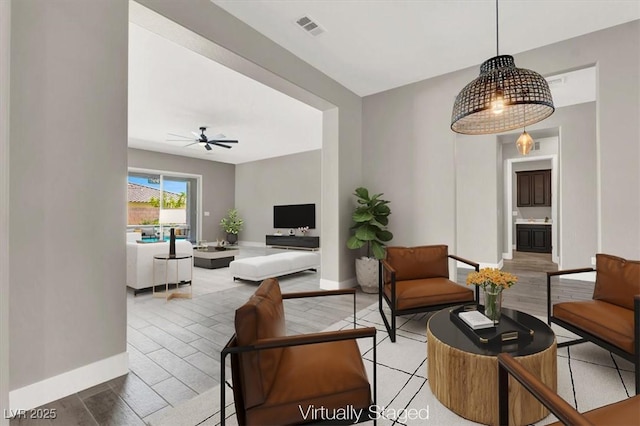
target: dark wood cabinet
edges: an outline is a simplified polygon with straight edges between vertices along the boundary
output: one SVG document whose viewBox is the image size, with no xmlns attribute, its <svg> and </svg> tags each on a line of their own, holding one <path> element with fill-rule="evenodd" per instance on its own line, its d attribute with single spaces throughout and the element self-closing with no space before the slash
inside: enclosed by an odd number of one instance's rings
<svg viewBox="0 0 640 426">
<path fill-rule="evenodd" d="M 551 225 L 526 225 L 516 224 L 516 250 L 519 251 L 531 252 L 548 253 L 552 253 L 551 234 Z"/>
<path fill-rule="evenodd" d="M 310 249 L 316 249 L 320 247 L 319 240 L 319 236 L 300 236 L 278 235 L 266 235 L 266 245 L 269 246 L 289 248 Z"/>
<path fill-rule="evenodd" d="M 551 169 L 540 170 L 516 172 L 517 180 L 517 207 L 524 207 L 551 206 Z"/>
</svg>

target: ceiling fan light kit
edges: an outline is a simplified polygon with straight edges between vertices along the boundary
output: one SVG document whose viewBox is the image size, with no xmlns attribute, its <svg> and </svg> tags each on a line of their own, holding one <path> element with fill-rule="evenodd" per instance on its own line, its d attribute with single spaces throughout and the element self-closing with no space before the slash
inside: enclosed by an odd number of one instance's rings
<svg viewBox="0 0 640 426">
<path fill-rule="evenodd" d="M 480 75 L 466 86 L 462 90 L 457 96 L 453 108 L 451 122 L 451 128 L 454 132 L 471 135 L 494 134 L 515 129 L 536 123 L 550 116 L 555 110 L 549 86 L 545 78 L 532 70 L 517 68 L 512 55 L 498 55 L 498 0 L 496 0 L 496 56 L 485 61 L 480 68 Z"/>
</svg>

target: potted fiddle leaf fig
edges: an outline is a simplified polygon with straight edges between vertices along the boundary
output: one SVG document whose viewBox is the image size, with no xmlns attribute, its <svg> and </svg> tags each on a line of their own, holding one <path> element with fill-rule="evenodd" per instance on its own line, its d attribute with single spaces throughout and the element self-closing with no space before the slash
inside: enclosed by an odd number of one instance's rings
<svg viewBox="0 0 640 426">
<path fill-rule="evenodd" d="M 356 259 L 356 274 L 357 280 L 364 292 L 371 293 L 377 292 L 378 286 L 378 260 L 385 258 L 385 245 L 393 238 L 393 234 L 386 229 L 389 221 L 388 217 L 391 213 L 389 206 L 389 201 L 381 199 L 382 193 L 369 196 L 368 190 L 362 186 L 355 190 L 358 205 L 352 216 L 355 223 L 351 228 L 355 233 L 346 241 L 349 249 L 360 249 L 366 246 L 368 255 Z"/>
<path fill-rule="evenodd" d="M 227 242 L 230 244 L 235 244 L 238 239 L 238 234 L 243 228 L 243 220 L 239 216 L 237 209 L 234 208 L 229 210 L 226 217 L 222 218 L 220 222 L 220 225 L 223 229 L 227 235 Z"/>
</svg>

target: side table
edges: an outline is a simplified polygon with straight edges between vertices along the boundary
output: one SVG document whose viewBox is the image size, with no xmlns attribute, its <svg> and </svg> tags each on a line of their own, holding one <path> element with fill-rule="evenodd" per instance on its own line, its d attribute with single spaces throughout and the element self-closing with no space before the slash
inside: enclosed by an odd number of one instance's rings
<svg viewBox="0 0 640 426">
<path fill-rule="evenodd" d="M 191 254 L 181 253 L 177 253 L 174 255 L 165 254 L 153 256 L 153 297 L 164 297 L 166 301 L 167 301 L 173 298 L 192 298 L 193 260 L 192 262 L 193 256 Z M 180 282 L 179 277 L 179 266 L 181 261 L 189 259 L 190 267 L 190 276 L 188 281 L 182 281 L 189 284 L 189 293 L 181 292 L 179 289 Z M 165 270 L 165 291 L 156 291 L 156 267 L 157 261 L 164 262 Z M 169 261 L 175 261 L 176 276 L 175 289 L 170 291 L 169 286 Z"/>
<path fill-rule="evenodd" d="M 498 424 L 497 377 L 497 355 L 501 352 L 508 352 L 544 383 L 555 391 L 557 387 L 557 347 L 554 333 L 546 323 L 530 315 L 519 311 L 503 308 L 503 315 L 507 315 L 534 332 L 532 341 L 493 347 L 480 347 L 469 338 L 450 318 L 449 311 L 456 308 L 449 308 L 435 313 L 427 322 L 428 382 L 435 397 L 445 406 L 460 416 L 479 423 L 494 425 Z M 510 377 L 509 390 L 510 424 L 532 424 L 547 416 L 550 412 Z"/>
</svg>

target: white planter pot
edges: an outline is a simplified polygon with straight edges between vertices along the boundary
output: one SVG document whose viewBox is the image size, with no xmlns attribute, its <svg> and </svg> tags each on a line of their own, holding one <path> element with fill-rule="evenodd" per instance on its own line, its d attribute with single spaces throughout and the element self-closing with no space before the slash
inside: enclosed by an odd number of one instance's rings
<svg viewBox="0 0 640 426">
<path fill-rule="evenodd" d="M 362 257 L 355 260 L 356 272 L 356 278 L 364 293 L 378 293 L 378 260 L 374 258 Z"/>
</svg>

